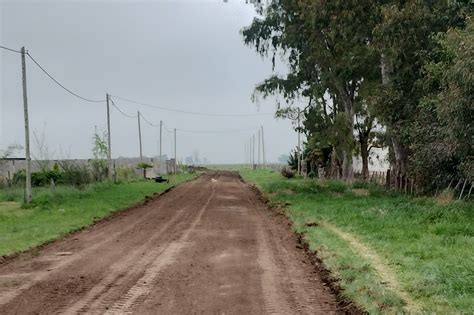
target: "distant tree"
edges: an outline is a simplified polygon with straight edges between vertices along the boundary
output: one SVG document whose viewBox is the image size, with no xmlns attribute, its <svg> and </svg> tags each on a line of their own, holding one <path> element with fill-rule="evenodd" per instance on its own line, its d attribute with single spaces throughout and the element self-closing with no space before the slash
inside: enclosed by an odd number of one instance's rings
<svg viewBox="0 0 474 315">
<path fill-rule="evenodd" d="M 45 125 L 41 133 L 33 132 L 33 141 L 36 148 L 36 153 L 31 154 L 41 172 L 45 172 L 50 169 L 50 165 L 54 152 L 50 152 L 50 150 L 46 140 L 45 129 Z"/>
<path fill-rule="evenodd" d="M 143 177 L 146 178 L 147 178 L 146 175 L 146 170 L 150 168 L 152 168 L 154 167 L 150 164 L 142 162 L 141 162 L 137 165 L 137 169 L 142 169 L 143 171 Z"/>
<path fill-rule="evenodd" d="M 278 162 L 282 164 L 287 164 L 289 159 L 289 155 L 287 154 L 281 154 L 278 158 Z"/>
<path fill-rule="evenodd" d="M 92 151 L 93 155 L 93 159 L 90 162 L 92 166 L 95 180 L 100 181 L 107 177 L 108 169 L 108 160 L 107 162 L 108 154 L 107 133 L 104 131 L 101 136 L 96 130 L 93 137 L 93 147 Z"/>
</svg>

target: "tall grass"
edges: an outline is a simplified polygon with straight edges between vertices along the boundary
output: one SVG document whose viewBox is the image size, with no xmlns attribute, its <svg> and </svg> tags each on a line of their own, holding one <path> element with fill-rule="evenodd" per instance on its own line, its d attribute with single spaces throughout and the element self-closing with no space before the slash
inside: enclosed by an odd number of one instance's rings
<svg viewBox="0 0 474 315">
<path fill-rule="evenodd" d="M 373 269 L 373 261 L 365 258 L 349 243 L 328 227 L 333 226 L 350 235 L 374 251 L 400 284 L 400 290 L 420 305 L 421 309 L 428 312 L 445 313 L 474 313 L 474 209 L 473 202 L 453 202 L 442 204 L 431 198 L 412 198 L 365 183 L 356 183 L 352 186 L 336 181 L 318 181 L 299 179 L 287 180 L 277 173 L 262 171 L 254 172 L 245 170 L 240 173 L 245 179 L 257 183 L 270 197 L 271 201 L 290 203 L 287 212 L 297 231 L 303 233 L 311 248 L 317 252 L 326 264 L 340 279 L 340 284 L 345 290 L 345 296 L 371 312 L 397 312 L 406 310 L 406 302 L 401 295 L 384 284 L 385 278 Z"/>
</svg>

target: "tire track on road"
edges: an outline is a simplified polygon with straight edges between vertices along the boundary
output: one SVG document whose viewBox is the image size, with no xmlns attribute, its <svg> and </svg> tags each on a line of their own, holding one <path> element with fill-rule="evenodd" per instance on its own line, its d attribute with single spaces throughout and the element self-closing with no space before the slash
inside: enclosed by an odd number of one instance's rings
<svg viewBox="0 0 474 315">
<path fill-rule="evenodd" d="M 214 183 L 210 185 L 212 190 L 209 197 L 203 206 L 201 207 L 197 216 L 193 221 L 191 225 L 176 242 L 169 243 L 162 252 L 152 264 L 145 271 L 145 273 L 127 293 L 127 294 L 113 305 L 105 314 L 118 314 L 116 313 L 126 314 L 131 313 L 133 309 L 139 300 L 144 298 L 148 295 L 155 283 L 155 281 L 158 277 L 160 271 L 169 264 L 171 263 L 176 256 L 186 245 L 189 236 L 199 222 L 204 213 L 215 195 L 215 185 Z"/>
</svg>

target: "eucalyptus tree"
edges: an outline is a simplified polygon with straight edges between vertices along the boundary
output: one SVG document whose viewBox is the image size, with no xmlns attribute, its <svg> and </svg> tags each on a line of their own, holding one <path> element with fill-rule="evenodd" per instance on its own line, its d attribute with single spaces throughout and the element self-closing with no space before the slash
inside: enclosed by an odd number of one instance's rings
<svg viewBox="0 0 474 315">
<path fill-rule="evenodd" d="M 289 74 L 285 77 L 274 76 L 257 86 L 257 92 L 270 93 L 283 93 L 286 98 L 292 98 L 295 94 L 313 98 L 316 103 L 323 104 L 325 94 L 329 95 L 333 104 L 339 138 L 344 140 L 337 143 L 342 157 L 342 176 L 348 179 L 352 173 L 352 159 L 355 143 L 353 132 L 357 97 L 362 86 L 378 79 L 381 73 L 378 69 L 379 57 L 371 47 L 373 30 L 378 21 L 378 2 L 369 0 L 358 1 L 336 0 L 332 1 L 316 0 L 293 1 L 289 0 L 272 0 L 260 18 L 256 18 L 250 26 L 243 30 L 245 43 L 254 47 L 259 54 L 272 57 L 274 64 L 277 54 L 281 52 L 286 57 L 289 67 Z"/>
<path fill-rule="evenodd" d="M 413 158 L 415 153 L 423 144 L 421 138 L 416 135 L 416 125 L 427 131 L 434 129 L 429 123 L 434 116 L 430 115 L 424 117 L 421 113 L 423 109 L 422 102 L 429 90 L 439 88 L 434 85 L 427 89 L 426 83 L 426 65 L 444 58 L 436 38 L 437 34 L 445 33 L 449 27 L 462 26 L 472 5 L 469 0 L 454 1 L 440 0 L 410 0 L 406 1 L 386 1 L 380 4 L 380 19 L 374 30 L 374 40 L 373 47 L 380 55 L 381 64 L 382 84 L 375 109 L 377 117 L 386 127 L 388 136 L 390 140 L 390 148 L 393 154 L 392 166 L 398 177 L 407 174 L 411 163 L 413 172 Z M 431 134 L 436 137 L 436 133 Z"/>
</svg>

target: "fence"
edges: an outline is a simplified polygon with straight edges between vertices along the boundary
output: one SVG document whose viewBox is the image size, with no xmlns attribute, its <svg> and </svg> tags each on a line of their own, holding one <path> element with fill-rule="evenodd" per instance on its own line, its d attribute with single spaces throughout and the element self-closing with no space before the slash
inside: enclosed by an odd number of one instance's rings
<svg viewBox="0 0 474 315">
<path fill-rule="evenodd" d="M 399 175 L 395 177 L 390 170 L 385 171 L 387 172 L 377 171 L 369 172 L 368 182 L 371 183 L 386 187 L 387 189 L 396 190 L 405 194 L 409 194 L 415 196 L 429 193 L 420 188 L 417 184 L 415 177 Z M 467 179 L 462 179 L 454 180 L 453 178 L 447 186 L 437 185 L 434 194 L 435 197 L 439 195 L 442 191 L 449 190 L 453 191 L 458 200 L 466 199 L 470 199 L 474 184 Z M 362 173 L 355 173 L 354 178 L 362 178 Z"/>
</svg>

